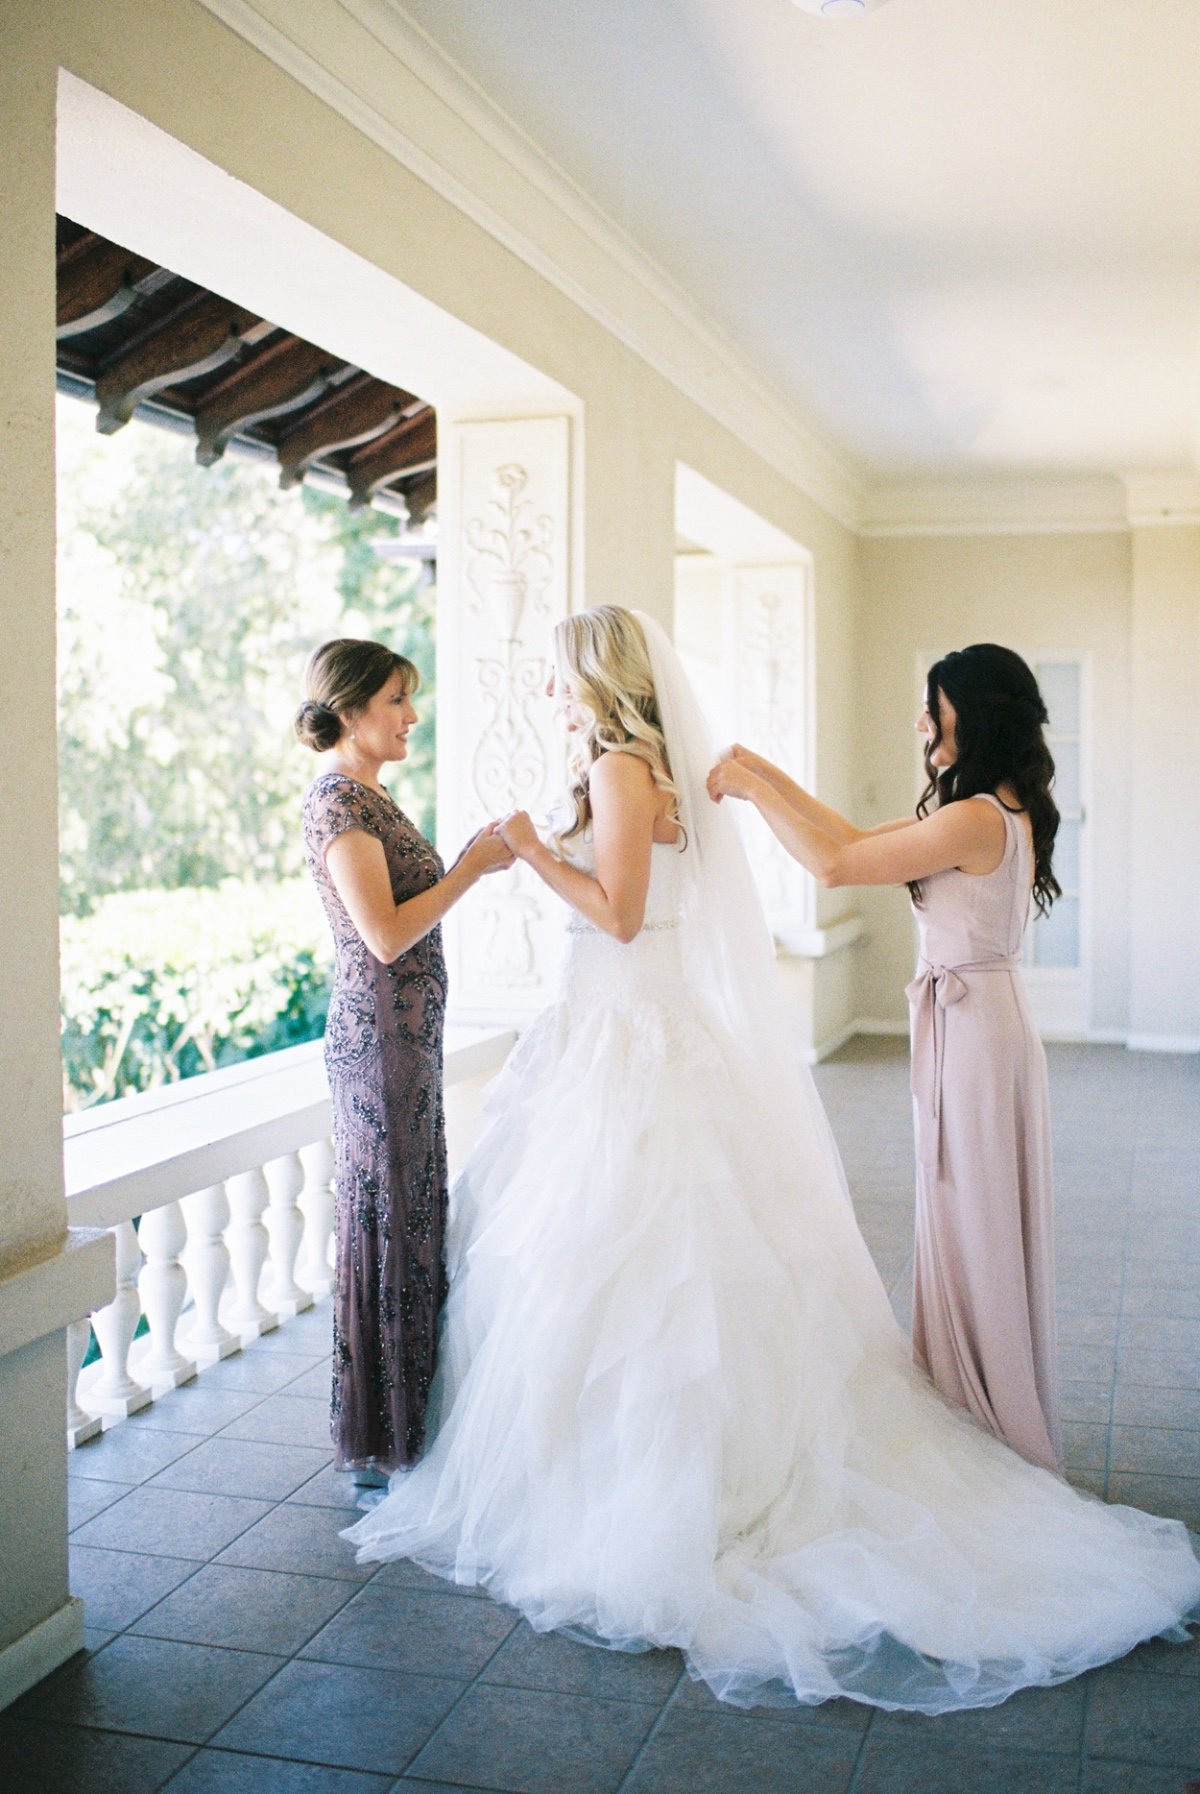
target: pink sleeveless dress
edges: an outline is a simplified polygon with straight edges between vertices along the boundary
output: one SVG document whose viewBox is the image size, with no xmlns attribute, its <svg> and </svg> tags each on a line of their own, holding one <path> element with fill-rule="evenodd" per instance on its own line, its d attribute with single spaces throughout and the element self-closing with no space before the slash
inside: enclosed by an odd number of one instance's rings
<svg viewBox="0 0 1200 1794">
<path fill-rule="evenodd" d="M 921 943 L 917 975 L 909 987 L 917 1173 L 913 1354 L 941 1392 L 1033 1463 L 1062 1473 L 1057 1387 L 1051 1141 L 1046 1061 L 1025 997 L 1018 954 L 1031 903 L 1032 851 L 1024 823 L 992 796 L 1006 823 L 1004 859 L 992 874 L 977 876 L 950 869 L 922 880 L 922 904 L 915 909 Z"/>
</svg>

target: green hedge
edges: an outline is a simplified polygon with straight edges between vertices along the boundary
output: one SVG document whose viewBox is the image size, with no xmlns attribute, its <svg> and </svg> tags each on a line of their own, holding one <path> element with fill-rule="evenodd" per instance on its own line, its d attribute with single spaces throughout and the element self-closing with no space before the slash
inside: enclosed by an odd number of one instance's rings
<svg viewBox="0 0 1200 1794">
<path fill-rule="evenodd" d="M 332 945 L 312 883 L 305 877 L 271 884 L 228 880 L 215 887 L 117 893 L 101 899 L 90 916 L 66 916 L 61 921 L 64 1105 L 72 1111 L 320 1036 L 331 986 Z"/>
</svg>

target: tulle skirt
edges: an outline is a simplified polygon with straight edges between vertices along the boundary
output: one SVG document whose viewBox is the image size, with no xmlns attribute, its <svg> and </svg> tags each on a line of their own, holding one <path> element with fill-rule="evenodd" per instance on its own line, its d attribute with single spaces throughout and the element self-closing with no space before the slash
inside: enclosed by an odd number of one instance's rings
<svg viewBox="0 0 1200 1794">
<path fill-rule="evenodd" d="M 837 1696 L 932 1713 L 999 1702 L 1021 1686 L 1057 1683 L 1157 1635 L 1180 1639 L 1200 1610 L 1200 1569 L 1183 1525 L 1099 1502 L 1025 1462 L 939 1398 L 913 1367 L 849 1207 L 836 1153 L 815 1097 L 784 1113 L 764 1102 L 750 1059 L 685 993 L 668 932 L 622 947 L 595 935 L 573 943 L 561 998 L 524 1037 L 492 1091 L 480 1140 L 452 1192 L 450 1275 L 428 1453 L 347 1536 L 363 1561 L 403 1557 L 518 1608 L 534 1626 L 626 1650 L 673 1645 L 719 1697 L 740 1704 L 820 1701 Z"/>
</svg>

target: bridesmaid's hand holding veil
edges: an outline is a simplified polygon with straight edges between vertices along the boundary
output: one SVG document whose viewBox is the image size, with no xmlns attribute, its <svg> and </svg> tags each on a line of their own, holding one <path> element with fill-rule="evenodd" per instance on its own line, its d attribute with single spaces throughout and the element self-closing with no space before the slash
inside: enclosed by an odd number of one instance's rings
<svg viewBox="0 0 1200 1794">
<path fill-rule="evenodd" d="M 715 766 L 709 772 L 706 783 L 709 796 L 717 804 L 725 797 L 750 800 L 762 782 L 759 758 L 737 742 L 722 750 Z"/>
</svg>

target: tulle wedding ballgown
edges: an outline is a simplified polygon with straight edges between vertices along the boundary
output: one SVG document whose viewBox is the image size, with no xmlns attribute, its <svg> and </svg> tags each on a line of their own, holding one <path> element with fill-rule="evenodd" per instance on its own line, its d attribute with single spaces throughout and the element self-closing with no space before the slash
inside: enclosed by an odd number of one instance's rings
<svg viewBox="0 0 1200 1794">
<path fill-rule="evenodd" d="M 731 1702 L 819 1701 L 841 1694 L 885 1706 L 934 1712 L 996 1703 L 1021 1686 L 1059 1682 L 1159 1634 L 1179 1639 L 1200 1610 L 1200 1570 L 1183 1526 L 1078 1494 L 946 1405 L 914 1368 L 852 1214 L 833 1141 L 810 1078 L 776 1037 L 765 936 L 731 822 L 702 796 L 707 751 L 667 638 L 647 625 L 687 845 L 654 845 L 644 929 L 625 946 L 572 916 L 559 998 L 524 1036 L 490 1094 L 482 1134 L 452 1193 L 447 1300 L 428 1454 L 347 1535 L 363 1561 L 404 1556 L 459 1584 L 480 1584 L 534 1624 L 621 1649 L 678 1645 L 692 1674 Z M 590 867 L 587 837 L 567 844 L 576 862 Z"/>
</svg>

